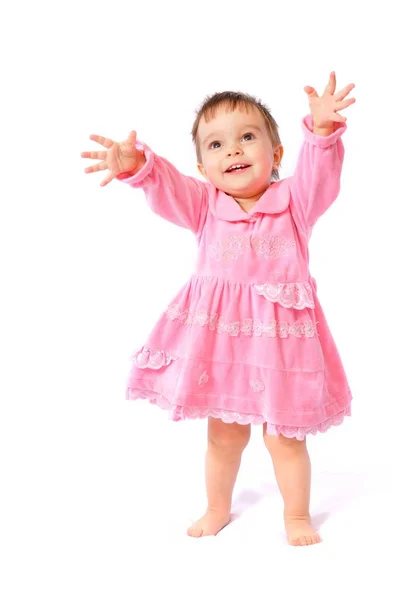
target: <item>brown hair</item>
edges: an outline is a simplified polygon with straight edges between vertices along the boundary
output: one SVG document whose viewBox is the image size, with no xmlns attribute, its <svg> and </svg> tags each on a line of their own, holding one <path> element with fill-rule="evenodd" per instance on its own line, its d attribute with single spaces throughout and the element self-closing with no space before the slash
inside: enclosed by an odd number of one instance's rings
<svg viewBox="0 0 398 600">
<path fill-rule="evenodd" d="M 198 136 L 198 129 L 199 123 L 202 117 L 207 121 L 215 116 L 217 109 L 220 105 L 225 105 L 232 111 L 239 107 L 255 107 L 262 113 L 274 149 L 281 144 L 281 142 L 278 131 L 278 126 L 274 118 L 265 104 L 258 99 L 250 95 L 239 92 L 225 91 L 206 97 L 199 109 L 196 112 L 196 118 L 193 125 L 191 133 L 194 144 L 195 144 L 197 157 L 200 163 L 201 159 Z M 272 170 L 272 179 L 279 180 L 279 168 Z"/>
</svg>

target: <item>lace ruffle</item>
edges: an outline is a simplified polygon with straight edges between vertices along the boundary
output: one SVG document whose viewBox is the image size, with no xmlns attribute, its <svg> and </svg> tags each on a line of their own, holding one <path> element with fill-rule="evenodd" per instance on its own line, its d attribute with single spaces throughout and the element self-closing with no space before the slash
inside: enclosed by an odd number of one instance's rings
<svg viewBox="0 0 398 600">
<path fill-rule="evenodd" d="M 177 360 L 177 357 L 174 356 L 165 351 L 161 350 L 154 350 L 144 346 L 132 355 L 132 359 L 137 367 L 143 369 L 149 368 L 150 369 L 158 370 L 164 366 L 170 365 L 172 360 Z"/>
<path fill-rule="evenodd" d="M 261 336 L 287 338 L 290 334 L 299 337 L 313 337 L 316 333 L 316 326 L 310 319 L 302 322 L 296 321 L 294 323 L 278 322 L 274 320 L 267 323 L 257 319 L 246 318 L 240 321 L 231 322 L 227 322 L 224 317 L 217 314 L 209 314 L 204 310 L 199 310 L 194 312 L 187 309 L 183 309 L 177 304 L 168 307 L 164 314 L 171 320 L 177 320 L 186 325 L 193 325 L 206 326 L 211 330 L 221 334 L 226 333 L 234 337 L 238 336 L 241 333 L 247 336 Z"/>
<path fill-rule="evenodd" d="M 286 308 L 302 309 L 306 307 L 313 308 L 315 307 L 312 290 L 310 284 L 307 282 L 295 282 L 293 283 L 273 283 L 255 284 L 254 288 L 257 293 L 272 302 L 277 303 Z"/>
<path fill-rule="evenodd" d="M 142 390 L 135 388 L 129 388 L 127 394 L 127 400 L 144 399 L 148 399 L 151 403 L 169 412 L 169 418 L 175 421 L 187 419 L 201 419 L 210 417 L 219 418 L 226 423 L 231 423 L 235 422 L 242 425 L 252 424 L 253 425 L 262 424 L 266 421 L 263 416 L 254 414 L 247 414 L 221 409 L 202 407 L 187 407 L 172 405 L 166 397 L 156 392 L 147 390 Z M 318 424 L 307 427 L 300 427 L 284 425 L 278 425 L 267 422 L 267 433 L 271 435 L 282 435 L 288 438 L 295 438 L 302 441 L 307 435 L 315 435 L 319 432 L 325 433 L 330 427 L 340 425 L 346 416 L 351 416 L 351 404 L 346 409 Z"/>
</svg>

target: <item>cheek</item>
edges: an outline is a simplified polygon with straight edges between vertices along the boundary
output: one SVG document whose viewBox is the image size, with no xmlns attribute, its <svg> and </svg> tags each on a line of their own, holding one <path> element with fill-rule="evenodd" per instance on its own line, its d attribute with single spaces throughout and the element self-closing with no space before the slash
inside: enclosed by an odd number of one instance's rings
<svg viewBox="0 0 398 600">
<path fill-rule="evenodd" d="M 261 167 L 262 172 L 268 171 L 272 168 L 273 162 L 273 155 L 272 155 L 267 151 L 263 150 L 263 151 L 258 153 L 257 157 L 258 163 Z"/>
<path fill-rule="evenodd" d="M 261 161 L 267 163 L 272 162 L 272 157 L 268 149 L 264 147 L 261 147 L 256 149 L 256 154 Z"/>
<path fill-rule="evenodd" d="M 217 175 L 220 171 L 220 161 L 216 158 L 218 157 L 212 157 L 207 159 L 204 165 L 204 167 L 208 175 L 208 176 L 212 176 Z"/>
</svg>

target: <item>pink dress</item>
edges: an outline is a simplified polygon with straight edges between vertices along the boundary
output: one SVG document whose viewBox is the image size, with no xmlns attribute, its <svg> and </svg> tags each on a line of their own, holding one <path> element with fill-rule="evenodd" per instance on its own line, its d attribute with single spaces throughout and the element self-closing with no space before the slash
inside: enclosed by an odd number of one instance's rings
<svg viewBox="0 0 398 600">
<path fill-rule="evenodd" d="M 303 121 L 304 140 L 293 176 L 271 184 L 249 213 L 244 212 L 236 201 L 207 182 L 183 175 L 167 161 L 142 144 L 148 162 L 134 177 L 117 177 L 132 187 L 142 187 L 151 209 L 165 219 L 194 233 L 198 244 L 198 257 L 194 274 L 170 302 L 142 346 L 134 353 L 126 391 L 127 399 L 146 399 L 168 411 L 172 420 L 214 417 L 229 423 L 252 424 L 267 423 L 267 433 L 300 439 L 341 423 L 349 415 L 352 396 L 339 354 L 317 297 L 315 280 L 310 276 L 308 244 L 313 225 L 338 196 L 344 152 L 341 136 L 347 127 L 344 123 L 326 138 L 312 133 L 312 116 L 307 116 Z"/>
</svg>

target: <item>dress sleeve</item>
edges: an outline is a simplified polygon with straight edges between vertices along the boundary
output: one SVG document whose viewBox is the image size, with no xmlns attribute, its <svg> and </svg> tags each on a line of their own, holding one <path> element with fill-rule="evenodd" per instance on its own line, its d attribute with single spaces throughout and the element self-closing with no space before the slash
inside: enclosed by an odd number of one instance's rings
<svg viewBox="0 0 398 600">
<path fill-rule="evenodd" d="M 165 219 L 181 227 L 189 229 L 198 236 L 201 232 L 205 222 L 208 209 L 209 185 L 195 178 L 184 175 L 177 170 L 170 162 L 154 153 L 144 144 L 137 142 L 137 148 L 144 151 L 146 159 L 145 165 L 133 176 L 127 177 L 121 173 L 117 179 L 135 188 L 142 188 L 145 194 L 148 203 L 153 212 Z"/>
<path fill-rule="evenodd" d="M 344 148 L 341 137 L 346 129 L 346 123 L 338 123 L 334 132 L 327 136 L 316 135 L 312 131 L 313 122 L 312 116 L 308 115 L 303 119 L 302 127 L 304 134 L 304 140 L 300 150 L 294 175 L 290 178 L 291 186 L 291 205 L 294 216 L 303 230 L 309 235 L 316 221 L 321 217 L 337 198 L 340 188 L 340 180 L 344 156 Z"/>
</svg>

